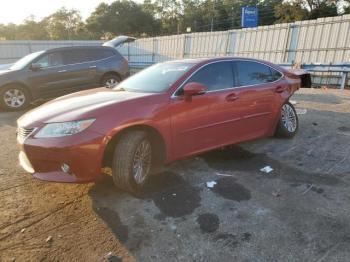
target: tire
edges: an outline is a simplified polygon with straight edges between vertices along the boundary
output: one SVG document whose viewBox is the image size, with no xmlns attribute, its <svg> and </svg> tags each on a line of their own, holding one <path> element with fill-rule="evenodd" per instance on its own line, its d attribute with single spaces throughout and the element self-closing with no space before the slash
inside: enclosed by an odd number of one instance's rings
<svg viewBox="0 0 350 262">
<path fill-rule="evenodd" d="M 19 111 L 24 109 L 28 107 L 31 101 L 30 95 L 28 90 L 26 88 L 19 86 L 13 85 L 9 85 L 0 90 L 0 107 L 7 111 Z"/>
<path fill-rule="evenodd" d="M 277 137 L 286 138 L 290 138 L 294 137 L 297 132 L 299 127 L 299 123 L 297 114 L 295 108 L 289 101 L 284 104 L 281 108 L 280 118 L 277 126 L 275 136 Z"/>
<path fill-rule="evenodd" d="M 120 79 L 117 75 L 112 74 L 108 74 L 104 76 L 103 76 L 101 80 L 101 84 L 103 87 L 112 88 L 116 86 L 121 80 Z"/>
<path fill-rule="evenodd" d="M 142 131 L 130 131 L 130 132 L 123 134 L 116 146 L 113 157 L 112 172 L 113 180 L 116 186 L 122 190 L 135 194 L 140 193 L 150 174 L 152 166 L 152 144 L 146 132 Z M 142 158 L 142 154 L 139 153 L 144 149 L 145 153 L 144 158 Z M 145 159 L 144 161 L 137 162 L 138 159 Z M 136 167 L 145 164 L 141 169 Z M 149 153 L 146 157 L 146 151 Z"/>
</svg>

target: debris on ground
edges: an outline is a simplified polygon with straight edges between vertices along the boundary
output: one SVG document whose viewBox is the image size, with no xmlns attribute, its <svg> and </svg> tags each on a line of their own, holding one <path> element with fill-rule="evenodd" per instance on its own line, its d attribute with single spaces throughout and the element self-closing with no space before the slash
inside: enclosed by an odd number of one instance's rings
<svg viewBox="0 0 350 262">
<path fill-rule="evenodd" d="M 177 227 L 175 224 L 170 224 L 170 228 L 172 231 L 176 231 Z"/>
<path fill-rule="evenodd" d="M 20 233 L 21 232 L 22 233 L 24 233 L 26 229 L 25 228 L 21 229 Z"/>
<path fill-rule="evenodd" d="M 46 240 L 46 243 L 51 243 L 53 239 L 53 237 L 52 236 L 48 236 Z"/>
<path fill-rule="evenodd" d="M 312 189 L 313 185 L 312 183 L 302 194 L 303 195 L 304 195 Z"/>
<path fill-rule="evenodd" d="M 265 173 L 269 173 L 273 171 L 273 168 L 270 166 L 266 166 L 262 168 L 261 167 L 260 171 Z"/>
<path fill-rule="evenodd" d="M 307 113 L 307 109 L 297 108 L 296 111 L 297 115 L 303 115 Z"/>
<path fill-rule="evenodd" d="M 112 257 L 113 256 L 113 252 L 109 252 L 103 257 L 106 259 L 108 259 Z"/>
<path fill-rule="evenodd" d="M 272 194 L 274 197 L 278 197 L 281 196 L 280 192 L 279 191 L 276 191 L 272 192 Z"/>
<path fill-rule="evenodd" d="M 214 186 L 218 183 L 215 181 L 208 181 L 207 183 L 206 181 L 206 186 L 209 188 L 214 188 Z"/>
<path fill-rule="evenodd" d="M 299 103 L 295 100 L 289 100 L 289 102 L 293 105 L 295 105 Z"/>
<path fill-rule="evenodd" d="M 216 172 L 216 175 L 219 176 L 232 177 L 235 175 L 225 174 L 217 172 Z"/>
</svg>

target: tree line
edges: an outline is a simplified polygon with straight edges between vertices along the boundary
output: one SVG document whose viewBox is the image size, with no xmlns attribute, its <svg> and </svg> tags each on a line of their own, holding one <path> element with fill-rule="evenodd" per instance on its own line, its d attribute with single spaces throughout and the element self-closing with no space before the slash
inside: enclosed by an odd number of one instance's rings
<svg viewBox="0 0 350 262">
<path fill-rule="evenodd" d="M 75 40 L 108 39 L 120 34 L 138 37 L 178 34 L 188 32 L 214 31 L 240 28 L 241 18 L 241 7 L 246 6 L 257 6 L 259 11 L 259 25 L 269 25 L 279 23 L 299 21 L 340 15 L 350 13 L 350 0 L 220 0 L 145 0 L 141 5 L 130 0 L 118 0 L 109 4 L 105 3 L 99 4 L 87 19 L 83 20 L 78 10 L 62 8 L 38 22 L 33 15 L 24 20 L 22 24 L 0 24 L 0 40 Z"/>
</svg>

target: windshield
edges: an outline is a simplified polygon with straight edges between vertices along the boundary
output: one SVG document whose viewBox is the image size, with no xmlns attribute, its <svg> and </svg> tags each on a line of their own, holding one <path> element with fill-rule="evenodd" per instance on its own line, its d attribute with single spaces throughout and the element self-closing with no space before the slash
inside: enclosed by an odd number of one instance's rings
<svg viewBox="0 0 350 262">
<path fill-rule="evenodd" d="M 12 70 L 16 70 L 23 69 L 25 67 L 30 63 L 36 58 L 44 52 L 45 51 L 40 51 L 38 52 L 32 53 L 20 59 L 12 65 L 9 69 Z"/>
<path fill-rule="evenodd" d="M 127 91 L 159 93 L 164 92 L 173 84 L 194 65 L 194 63 L 174 62 L 169 63 L 162 63 L 154 65 L 148 68 L 143 70 L 131 77 L 120 83 L 115 89 L 123 89 Z"/>
</svg>

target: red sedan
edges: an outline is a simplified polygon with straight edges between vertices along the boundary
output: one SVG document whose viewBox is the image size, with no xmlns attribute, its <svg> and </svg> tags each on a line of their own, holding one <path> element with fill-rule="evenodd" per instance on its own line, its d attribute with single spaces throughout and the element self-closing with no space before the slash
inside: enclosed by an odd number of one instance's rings
<svg viewBox="0 0 350 262">
<path fill-rule="evenodd" d="M 287 100 L 305 82 L 300 77 L 300 72 L 295 73 L 265 61 L 242 58 L 216 58 L 174 61 L 154 65 L 125 80 L 112 90 L 103 88 L 80 92 L 59 98 L 45 104 L 23 115 L 18 121 L 18 140 L 21 150 L 19 155 L 20 163 L 25 170 L 42 180 L 65 182 L 80 182 L 95 181 L 100 178 L 105 167 L 111 167 L 114 181 L 119 188 L 131 192 L 141 189 L 150 174 L 157 166 L 219 147 L 254 139 L 276 135 L 289 138 L 294 136 L 298 129 L 298 119 L 294 107 Z"/>
</svg>

